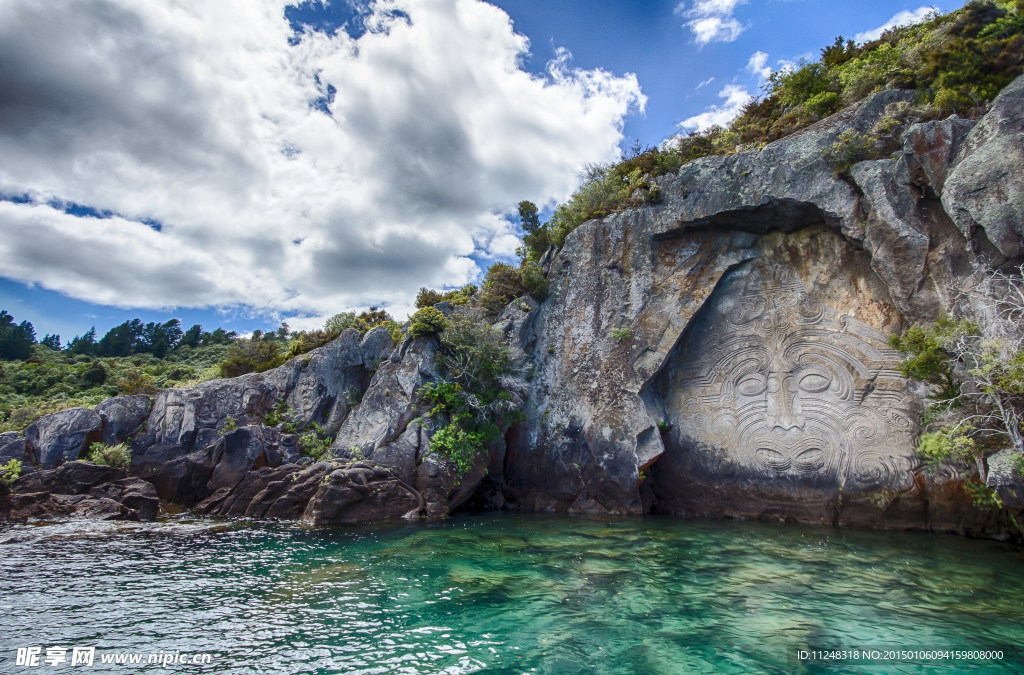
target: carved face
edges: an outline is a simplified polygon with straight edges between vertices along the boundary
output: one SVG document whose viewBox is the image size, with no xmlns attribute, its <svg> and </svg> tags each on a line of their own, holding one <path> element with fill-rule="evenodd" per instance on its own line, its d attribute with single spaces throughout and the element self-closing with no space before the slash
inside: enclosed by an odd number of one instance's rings
<svg viewBox="0 0 1024 675">
<path fill-rule="evenodd" d="M 913 429 L 903 380 L 894 369 L 897 358 L 877 332 L 810 299 L 796 275 L 786 268 L 755 267 L 742 283 L 713 301 L 711 325 L 701 338 L 689 337 L 679 349 L 686 361 L 676 364 L 667 403 L 677 413 L 683 442 L 699 451 L 704 466 L 718 472 L 743 471 L 772 476 L 812 477 L 842 484 L 849 480 L 864 486 L 904 483 L 909 477 Z"/>
</svg>

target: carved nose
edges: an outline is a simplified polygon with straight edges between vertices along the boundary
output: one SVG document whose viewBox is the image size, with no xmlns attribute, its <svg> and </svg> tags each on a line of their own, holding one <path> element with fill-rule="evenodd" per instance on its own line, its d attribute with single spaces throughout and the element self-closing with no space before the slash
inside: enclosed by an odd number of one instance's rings
<svg viewBox="0 0 1024 675">
<path fill-rule="evenodd" d="M 767 391 L 767 405 L 768 421 L 773 430 L 788 431 L 794 429 L 802 429 L 804 425 L 804 419 L 794 411 L 794 396 L 787 376 L 773 374 L 768 378 Z"/>
</svg>

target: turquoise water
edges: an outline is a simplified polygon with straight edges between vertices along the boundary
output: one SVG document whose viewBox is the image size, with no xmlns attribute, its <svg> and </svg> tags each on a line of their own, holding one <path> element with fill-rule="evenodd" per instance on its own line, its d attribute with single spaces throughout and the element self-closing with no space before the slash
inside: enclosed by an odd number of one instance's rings
<svg viewBox="0 0 1024 675">
<path fill-rule="evenodd" d="M 999 544 L 938 535 L 878 533 L 750 523 L 690 522 L 666 519 L 621 520 L 503 515 L 462 516 L 442 523 L 377 530 L 312 530 L 292 524 L 180 520 L 151 524 L 89 524 L 6 527 L 0 530 L 0 672 L 417 673 L 553 673 L 1024 672 L 1024 653 L 1008 653 L 1024 643 L 1024 553 Z M 1000 648 L 1006 652 L 1002 662 L 916 665 L 885 663 L 800 664 L 794 650 L 867 648 Z M 17 647 L 96 646 L 94 666 L 16 667 Z M 100 654 L 162 651 L 208 654 L 212 664 L 143 669 L 99 664 Z"/>
</svg>

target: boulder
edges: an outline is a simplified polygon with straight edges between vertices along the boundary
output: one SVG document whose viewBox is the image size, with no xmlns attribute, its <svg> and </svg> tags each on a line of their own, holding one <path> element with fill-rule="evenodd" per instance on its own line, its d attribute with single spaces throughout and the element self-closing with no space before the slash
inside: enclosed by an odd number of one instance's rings
<svg viewBox="0 0 1024 675">
<path fill-rule="evenodd" d="M 149 396 L 135 396 L 121 396 L 106 400 L 96 406 L 95 411 L 99 414 L 102 421 L 102 441 L 110 446 L 127 441 L 140 430 L 146 421 L 153 403 Z"/>
<path fill-rule="evenodd" d="M 105 497 L 95 498 L 85 495 L 52 494 L 43 492 L 37 493 L 13 494 L 0 498 L 0 520 L 27 521 L 55 521 L 73 519 L 112 520 L 136 520 L 139 516 L 134 510 L 114 500 Z"/>
<path fill-rule="evenodd" d="M 36 463 L 35 455 L 29 455 L 27 444 L 25 439 L 14 432 L 6 432 L 0 435 L 0 463 L 5 463 L 11 460 L 16 460 L 26 463 Z"/>
<path fill-rule="evenodd" d="M 26 444 L 25 452 L 35 457 L 42 467 L 50 468 L 79 458 L 88 448 L 91 443 L 102 441 L 102 418 L 95 411 L 84 408 L 73 408 L 45 416 L 29 425 L 24 432 Z"/>
<path fill-rule="evenodd" d="M 88 495 L 96 499 L 109 499 L 121 504 L 134 511 L 138 520 L 145 521 L 150 521 L 154 520 L 159 510 L 160 502 L 155 488 L 152 484 L 137 477 L 128 477 L 99 485 L 90 489 Z"/>
<path fill-rule="evenodd" d="M 72 495 L 87 494 L 92 488 L 108 482 L 120 480 L 126 478 L 126 472 L 122 469 L 80 461 L 73 461 L 66 463 L 55 469 L 37 471 L 20 477 L 12 486 L 12 491 L 16 493 L 46 493 Z"/>
</svg>

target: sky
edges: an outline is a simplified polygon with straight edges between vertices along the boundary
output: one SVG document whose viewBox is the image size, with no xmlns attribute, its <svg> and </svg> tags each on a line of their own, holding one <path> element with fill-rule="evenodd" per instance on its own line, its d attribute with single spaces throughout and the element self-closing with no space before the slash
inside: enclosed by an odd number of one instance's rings
<svg viewBox="0 0 1024 675">
<path fill-rule="evenodd" d="M 218 0 L 77 0 L 73 3 L 3 0 L 0 17 L 0 308 L 35 325 L 38 334 L 59 333 L 66 341 L 95 325 L 100 334 L 126 319 L 167 320 L 240 331 L 275 329 L 284 320 L 294 329 L 312 329 L 337 312 L 381 305 L 398 318 L 408 315 L 419 287 L 448 288 L 479 281 L 488 264 L 513 257 L 518 244 L 515 205 L 526 198 L 548 210 L 571 194 L 585 164 L 614 161 L 633 145 L 655 146 L 673 135 L 728 122 L 775 71 L 815 57 L 838 35 L 867 41 L 889 26 L 961 7 L 961 0 L 564 0 Z"/>
</svg>

